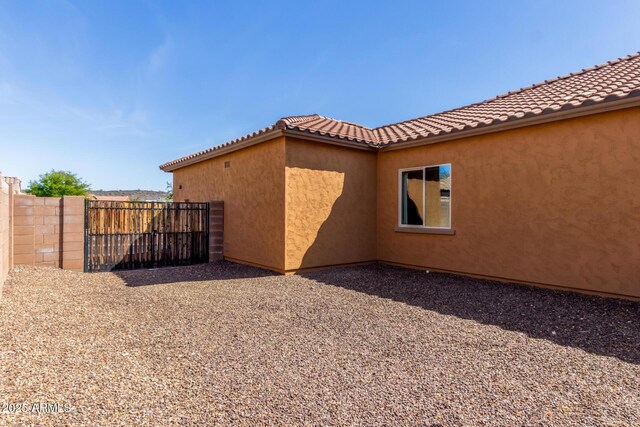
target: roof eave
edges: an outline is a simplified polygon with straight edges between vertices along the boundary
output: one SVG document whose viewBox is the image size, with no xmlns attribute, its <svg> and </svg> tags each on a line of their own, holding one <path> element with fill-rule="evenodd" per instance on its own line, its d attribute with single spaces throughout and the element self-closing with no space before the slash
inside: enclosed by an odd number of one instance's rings
<svg viewBox="0 0 640 427">
<path fill-rule="evenodd" d="M 285 135 L 299 139 L 320 142 L 332 145 L 341 146 L 346 148 L 363 150 L 368 151 L 377 151 L 377 146 L 365 141 L 350 140 L 346 138 L 342 138 L 337 136 L 321 135 L 320 134 L 292 129 L 288 129 L 284 131 Z"/>
<path fill-rule="evenodd" d="M 273 129 L 273 130 L 251 137 L 239 142 L 217 149 L 211 151 L 198 156 L 179 161 L 173 164 L 167 164 L 160 166 L 160 169 L 166 172 L 171 172 L 175 170 L 226 154 L 277 138 L 283 135 L 283 130 L 279 129 Z"/>
<path fill-rule="evenodd" d="M 320 135 L 308 132 L 289 129 L 275 129 L 265 133 L 251 137 L 237 143 L 196 156 L 174 163 L 170 163 L 160 166 L 160 169 L 166 172 L 171 172 L 178 169 L 220 156 L 283 136 L 283 135 L 305 140 L 313 141 L 355 149 L 371 151 L 376 151 L 378 148 L 364 141 L 352 141 L 344 138 Z"/>
<path fill-rule="evenodd" d="M 383 151 L 390 151 L 449 141 L 524 127 L 547 123 L 600 113 L 618 110 L 640 106 L 640 92 L 623 98 L 610 101 L 604 101 L 587 106 L 581 106 L 552 112 L 542 113 L 532 117 L 516 119 L 496 124 L 487 125 L 471 129 L 460 130 L 447 133 L 442 135 L 422 137 L 412 140 L 399 142 L 395 142 L 380 146 L 379 149 Z"/>
</svg>

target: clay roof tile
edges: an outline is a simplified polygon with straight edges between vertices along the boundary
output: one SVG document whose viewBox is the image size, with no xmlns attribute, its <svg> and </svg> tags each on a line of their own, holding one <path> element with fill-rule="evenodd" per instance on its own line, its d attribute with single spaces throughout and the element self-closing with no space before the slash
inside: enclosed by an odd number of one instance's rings
<svg viewBox="0 0 640 427">
<path fill-rule="evenodd" d="M 463 132 L 480 127 L 542 115 L 640 95 L 640 52 L 618 59 L 528 86 L 473 104 L 450 110 L 397 123 L 371 128 L 350 122 L 333 119 L 316 114 L 284 117 L 272 125 L 224 144 L 163 164 L 162 169 L 177 165 L 183 162 L 273 131 L 282 130 L 327 136 L 353 143 L 379 147 L 400 142 L 443 135 L 455 132 Z"/>
</svg>

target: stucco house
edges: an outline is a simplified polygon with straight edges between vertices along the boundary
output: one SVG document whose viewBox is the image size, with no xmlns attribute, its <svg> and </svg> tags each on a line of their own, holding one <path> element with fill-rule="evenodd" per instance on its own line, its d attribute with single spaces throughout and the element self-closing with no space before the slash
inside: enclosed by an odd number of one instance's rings
<svg viewBox="0 0 640 427">
<path fill-rule="evenodd" d="M 174 201 L 225 201 L 224 258 L 287 273 L 322 267 L 378 261 L 385 263 L 552 287 L 640 298 L 640 52 L 610 62 L 526 87 L 482 102 L 407 121 L 371 128 L 314 114 L 281 118 L 273 125 L 224 144 L 163 164 L 160 169 L 173 173 Z"/>
</svg>

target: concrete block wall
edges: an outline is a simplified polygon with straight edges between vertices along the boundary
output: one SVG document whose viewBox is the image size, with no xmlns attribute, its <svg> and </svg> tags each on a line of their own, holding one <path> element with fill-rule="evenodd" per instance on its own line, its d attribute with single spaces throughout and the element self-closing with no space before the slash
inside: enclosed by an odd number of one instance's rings
<svg viewBox="0 0 640 427">
<path fill-rule="evenodd" d="M 11 261 L 10 222 L 10 202 L 11 196 L 9 184 L 3 180 L 0 175 L 0 297 L 2 292 L 2 286 L 10 268 Z"/>
<path fill-rule="evenodd" d="M 3 284 L 8 272 L 13 266 L 22 265 L 48 266 L 78 271 L 84 271 L 84 196 L 49 197 L 38 197 L 27 194 L 19 194 L 19 183 L 17 188 L 10 182 L 5 181 L 0 178 L 0 297 Z M 209 261 L 218 261 L 224 258 L 224 202 L 213 200 L 210 204 L 209 225 L 210 229 L 209 248 Z"/>
<path fill-rule="evenodd" d="M 22 194 L 15 196 L 14 219 L 14 233 L 15 237 L 14 250 L 15 256 L 14 265 L 38 265 L 56 267 L 60 267 L 62 245 L 61 244 L 61 198 L 43 198 Z"/>
<path fill-rule="evenodd" d="M 51 197 L 44 198 L 26 194 L 19 194 L 14 197 L 13 224 L 14 243 L 13 248 L 14 254 L 13 265 L 34 265 L 55 267 L 79 271 L 83 271 L 84 202 L 84 198 L 80 196 L 66 196 L 61 198 Z"/>
<path fill-rule="evenodd" d="M 210 210 L 209 215 L 209 261 L 218 261 L 224 259 L 224 202 L 220 201 L 212 201 L 209 205 Z"/>
<path fill-rule="evenodd" d="M 13 252 L 13 265 L 35 265 L 36 261 L 35 238 L 35 196 L 21 194 L 14 197 L 13 221 L 13 233 L 14 237 Z M 42 234 L 42 230 L 39 230 Z"/>
</svg>

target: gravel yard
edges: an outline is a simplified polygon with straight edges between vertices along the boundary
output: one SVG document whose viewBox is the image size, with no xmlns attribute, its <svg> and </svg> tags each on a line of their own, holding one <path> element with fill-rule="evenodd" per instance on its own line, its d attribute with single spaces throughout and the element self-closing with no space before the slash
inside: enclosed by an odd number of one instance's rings
<svg viewBox="0 0 640 427">
<path fill-rule="evenodd" d="M 56 403 L 69 405 L 67 413 L 0 413 L 0 424 L 183 425 L 337 425 L 514 426 L 519 425 L 640 426 L 640 303 L 593 297 L 377 265 L 329 270 L 297 276 L 281 276 L 257 269 L 224 262 L 215 264 L 158 270 L 87 274 L 40 268 L 18 268 L 11 273 L 0 302 L 0 403 Z"/>
</svg>

